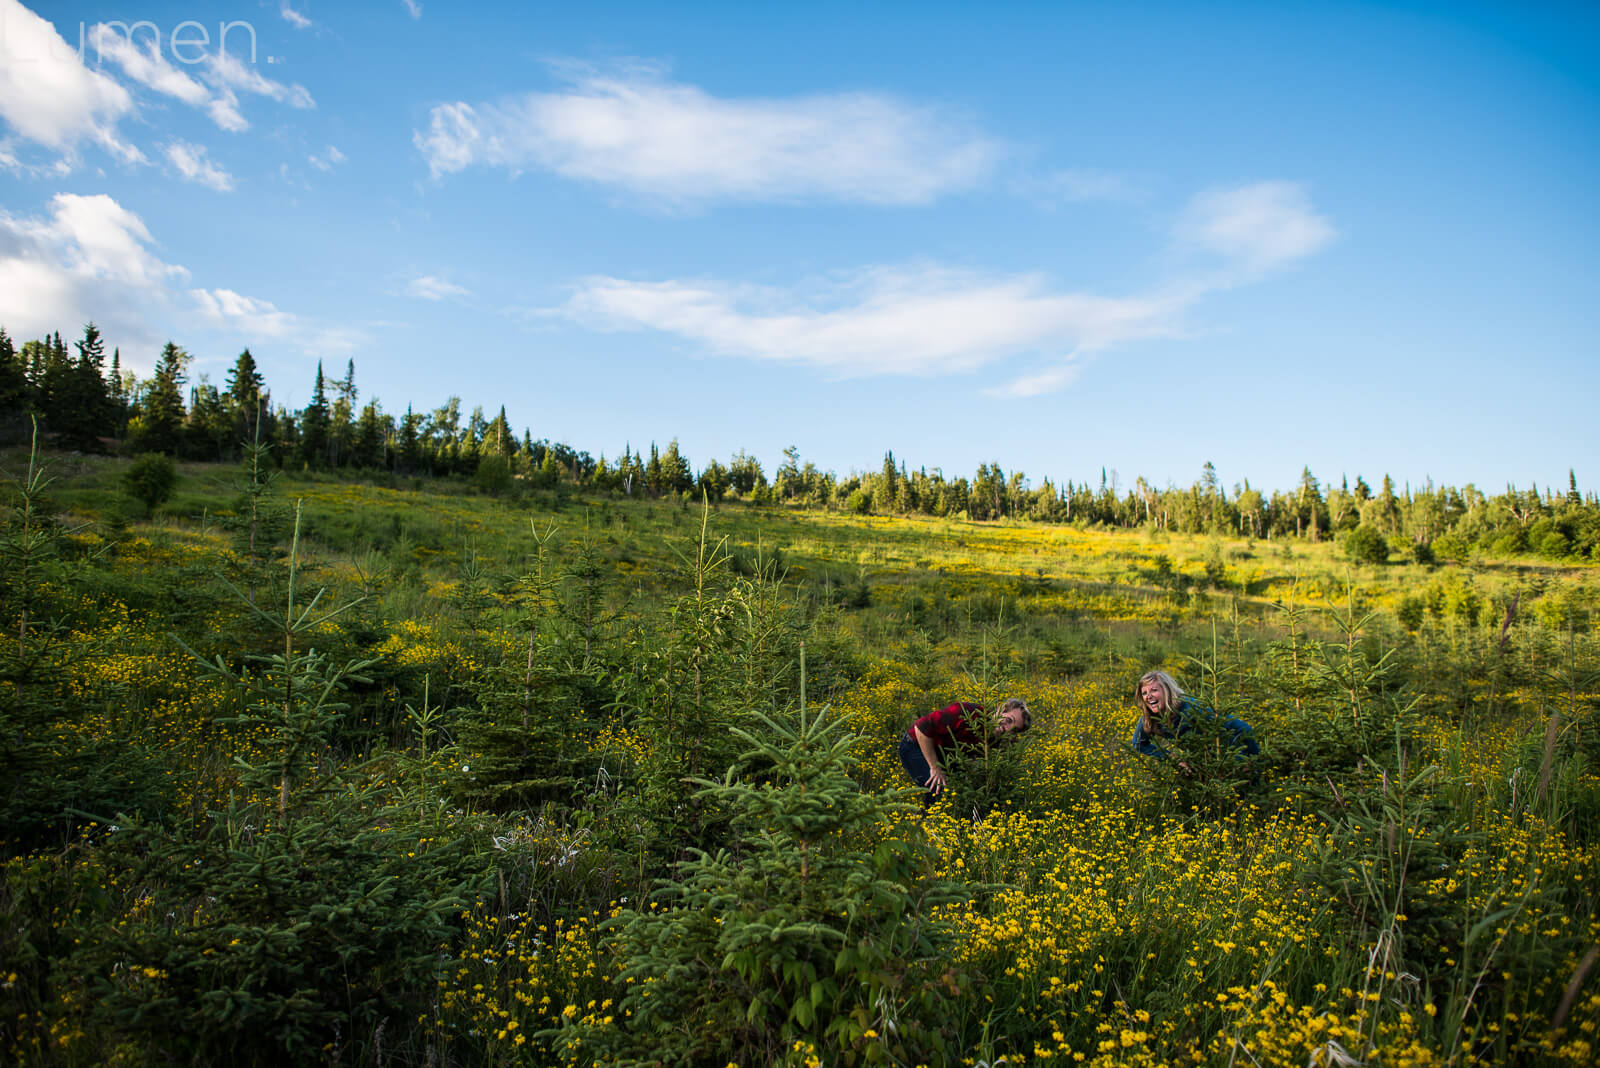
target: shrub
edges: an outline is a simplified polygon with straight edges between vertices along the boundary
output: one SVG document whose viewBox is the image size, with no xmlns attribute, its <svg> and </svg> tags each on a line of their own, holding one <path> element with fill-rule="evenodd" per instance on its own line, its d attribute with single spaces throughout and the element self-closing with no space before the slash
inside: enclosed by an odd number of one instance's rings
<svg viewBox="0 0 1600 1068">
<path fill-rule="evenodd" d="M 1383 564 L 1387 563 L 1389 556 L 1389 548 L 1387 540 L 1381 532 L 1371 526 L 1363 524 L 1341 536 L 1341 547 L 1344 553 L 1353 560 L 1364 563 Z"/>
<path fill-rule="evenodd" d="M 176 469 L 171 459 L 161 453 L 144 453 L 134 460 L 122 476 L 123 487 L 130 496 L 144 505 L 148 515 L 170 498 L 177 480 Z"/>
</svg>

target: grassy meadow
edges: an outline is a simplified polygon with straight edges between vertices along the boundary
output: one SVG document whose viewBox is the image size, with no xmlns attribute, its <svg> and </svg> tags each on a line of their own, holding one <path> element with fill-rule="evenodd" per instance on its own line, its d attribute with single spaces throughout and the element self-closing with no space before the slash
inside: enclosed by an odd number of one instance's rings
<svg viewBox="0 0 1600 1068">
<path fill-rule="evenodd" d="M 44 456 L 47 485 L 14 450 L 3 455 L 0 705 L 6 747 L 0 817 L 0 1045 L 9 1061 L 40 1065 L 240 1064 L 1347 1065 L 1593 1064 L 1600 1021 L 1600 670 L 1596 567 L 1512 560 L 1461 565 L 1353 564 L 1330 542 L 1243 539 L 815 511 L 554 492 L 491 497 L 456 482 L 284 473 L 268 486 L 232 465 L 184 465 L 174 495 L 150 515 L 120 492 L 126 460 Z M 991 703 L 1024 696 L 1035 718 L 1022 743 L 955 764 L 946 796 L 924 812 L 894 755 L 898 735 L 920 714 L 958 699 Z M 1188 752 L 1194 775 L 1131 751 L 1136 679 L 1163 666 L 1207 704 L 1252 723 L 1263 754 L 1247 762 L 1201 736 Z"/>
</svg>

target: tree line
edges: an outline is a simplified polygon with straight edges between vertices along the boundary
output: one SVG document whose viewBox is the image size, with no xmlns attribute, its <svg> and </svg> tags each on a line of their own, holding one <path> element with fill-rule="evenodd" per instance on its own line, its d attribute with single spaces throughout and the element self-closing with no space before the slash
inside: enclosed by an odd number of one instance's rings
<svg viewBox="0 0 1600 1068">
<path fill-rule="evenodd" d="M 1361 476 L 1325 486 L 1306 468 L 1294 489 L 1265 492 L 1246 481 L 1227 489 L 1209 462 L 1191 485 L 1158 487 L 1139 477 L 1130 487 L 1102 468 L 1098 481 L 1032 484 L 1025 474 L 985 462 L 970 479 L 923 467 L 913 469 L 889 452 L 879 469 L 840 475 L 803 460 L 792 446 L 770 477 L 758 459 L 741 450 L 725 463 L 713 458 L 697 471 L 675 439 L 662 448 L 651 442 L 647 454 L 627 444 L 614 460 L 514 430 L 503 405 L 492 419 L 479 406 L 463 418 L 460 398 L 452 395 L 438 409 L 390 413 L 373 397 L 360 405 L 353 360 L 337 380 L 318 366 L 309 403 L 297 411 L 275 402 L 250 350 L 243 350 L 219 387 L 203 374 L 189 382 L 190 353 L 169 340 L 148 379 L 122 368 L 117 348 L 107 363 L 103 335 L 91 321 L 70 348 L 58 333 L 17 346 L 0 326 L 0 441 L 20 439 L 32 416 L 57 446 L 86 451 L 152 453 L 199 461 L 235 461 L 247 442 L 267 443 L 279 465 L 469 479 L 494 495 L 566 486 L 630 496 L 691 495 L 889 515 L 912 513 L 989 520 L 1006 517 L 1089 526 L 1155 529 L 1256 538 L 1340 539 L 1353 557 L 1379 562 L 1401 551 L 1423 561 L 1530 554 L 1552 559 L 1600 560 L 1600 498 L 1580 492 L 1572 470 L 1564 492 L 1548 486 L 1488 493 L 1475 486 L 1399 486 L 1386 474 L 1375 488 Z"/>
</svg>

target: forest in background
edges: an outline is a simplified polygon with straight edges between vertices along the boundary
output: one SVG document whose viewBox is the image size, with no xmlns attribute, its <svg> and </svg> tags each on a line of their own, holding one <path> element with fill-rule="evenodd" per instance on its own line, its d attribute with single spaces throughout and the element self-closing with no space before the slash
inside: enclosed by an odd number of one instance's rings
<svg viewBox="0 0 1600 1068">
<path fill-rule="evenodd" d="M 361 404 L 352 360 L 341 379 L 326 378 L 319 363 L 308 404 L 297 412 L 275 403 L 249 349 L 240 354 L 222 384 L 188 380 L 189 353 L 169 341 L 148 380 L 123 370 L 118 349 L 107 358 L 102 334 L 91 322 L 69 347 L 59 333 L 17 345 L 0 327 L 0 443 L 24 443 L 37 416 L 49 442 L 86 451 L 160 454 L 215 463 L 238 460 L 245 442 L 269 443 L 274 466 L 460 478 L 496 495 L 562 486 L 625 495 L 680 495 L 826 508 L 864 514 L 1027 520 L 1268 538 L 1340 539 L 1352 556 L 1381 563 L 1392 554 L 1425 563 L 1527 555 L 1550 560 L 1595 560 L 1600 549 L 1600 498 L 1579 490 L 1575 470 L 1568 470 L 1568 486 L 1484 491 L 1475 486 L 1397 486 L 1388 475 L 1370 485 L 1362 476 L 1325 485 L 1306 468 L 1297 487 L 1264 491 L 1246 480 L 1228 489 L 1208 462 L 1190 487 L 1157 487 L 1138 477 L 1128 486 L 1102 468 L 1097 481 L 1032 484 L 1023 472 L 983 463 L 971 478 L 909 466 L 888 453 L 879 468 L 841 476 L 815 467 L 791 447 L 770 477 L 758 459 L 742 451 L 725 462 L 710 459 L 697 471 L 675 440 L 644 452 L 626 443 L 612 458 L 515 432 L 503 406 L 492 419 L 478 406 L 464 417 L 458 396 L 428 411 L 386 412 L 375 397 Z"/>
</svg>

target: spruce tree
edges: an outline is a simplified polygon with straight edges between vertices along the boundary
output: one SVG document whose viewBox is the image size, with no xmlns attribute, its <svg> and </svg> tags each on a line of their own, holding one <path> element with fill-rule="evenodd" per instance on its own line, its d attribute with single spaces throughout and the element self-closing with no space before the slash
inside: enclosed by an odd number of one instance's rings
<svg viewBox="0 0 1600 1068">
<path fill-rule="evenodd" d="M 120 364 L 120 348 L 114 348 L 107 386 L 110 404 L 110 434 L 120 442 L 126 430 L 129 404 L 128 388 L 123 378 L 123 374 Z"/>
<path fill-rule="evenodd" d="M 693 851 L 674 879 L 659 883 L 648 908 L 626 910 L 614 921 L 624 990 L 616 1026 L 582 1038 L 602 1062 L 623 1064 L 942 1063 L 954 1056 L 938 1026 L 958 985 L 939 928 L 926 915 L 931 908 L 966 897 L 960 888 L 933 875 L 933 856 L 904 796 L 867 793 L 852 776 L 857 741 L 827 711 L 807 712 L 803 699 L 798 714 L 758 715 L 752 729 L 732 732 L 746 746 L 739 765 L 718 779 L 696 778 L 698 804 L 729 813 L 735 840 L 733 850 Z"/>
<path fill-rule="evenodd" d="M 27 393 L 27 380 L 24 366 L 9 335 L 0 326 L 0 421 L 12 415 L 19 415 L 25 410 Z"/>
<path fill-rule="evenodd" d="M 175 455 L 179 448 L 186 414 L 182 389 L 186 379 L 185 370 L 191 355 L 169 340 L 162 350 L 152 379 L 146 388 L 141 407 L 136 435 L 137 443 L 142 450 Z"/>
<path fill-rule="evenodd" d="M 322 366 L 319 360 L 311 401 L 301 413 L 300 428 L 300 456 L 303 462 L 310 466 L 319 466 L 325 463 L 329 437 L 330 415 Z"/>
<path fill-rule="evenodd" d="M 234 434 L 240 443 L 251 442 L 257 439 L 257 428 L 268 400 L 264 380 L 250 351 L 247 347 L 240 354 L 226 381 L 227 403 L 235 419 Z"/>
</svg>

